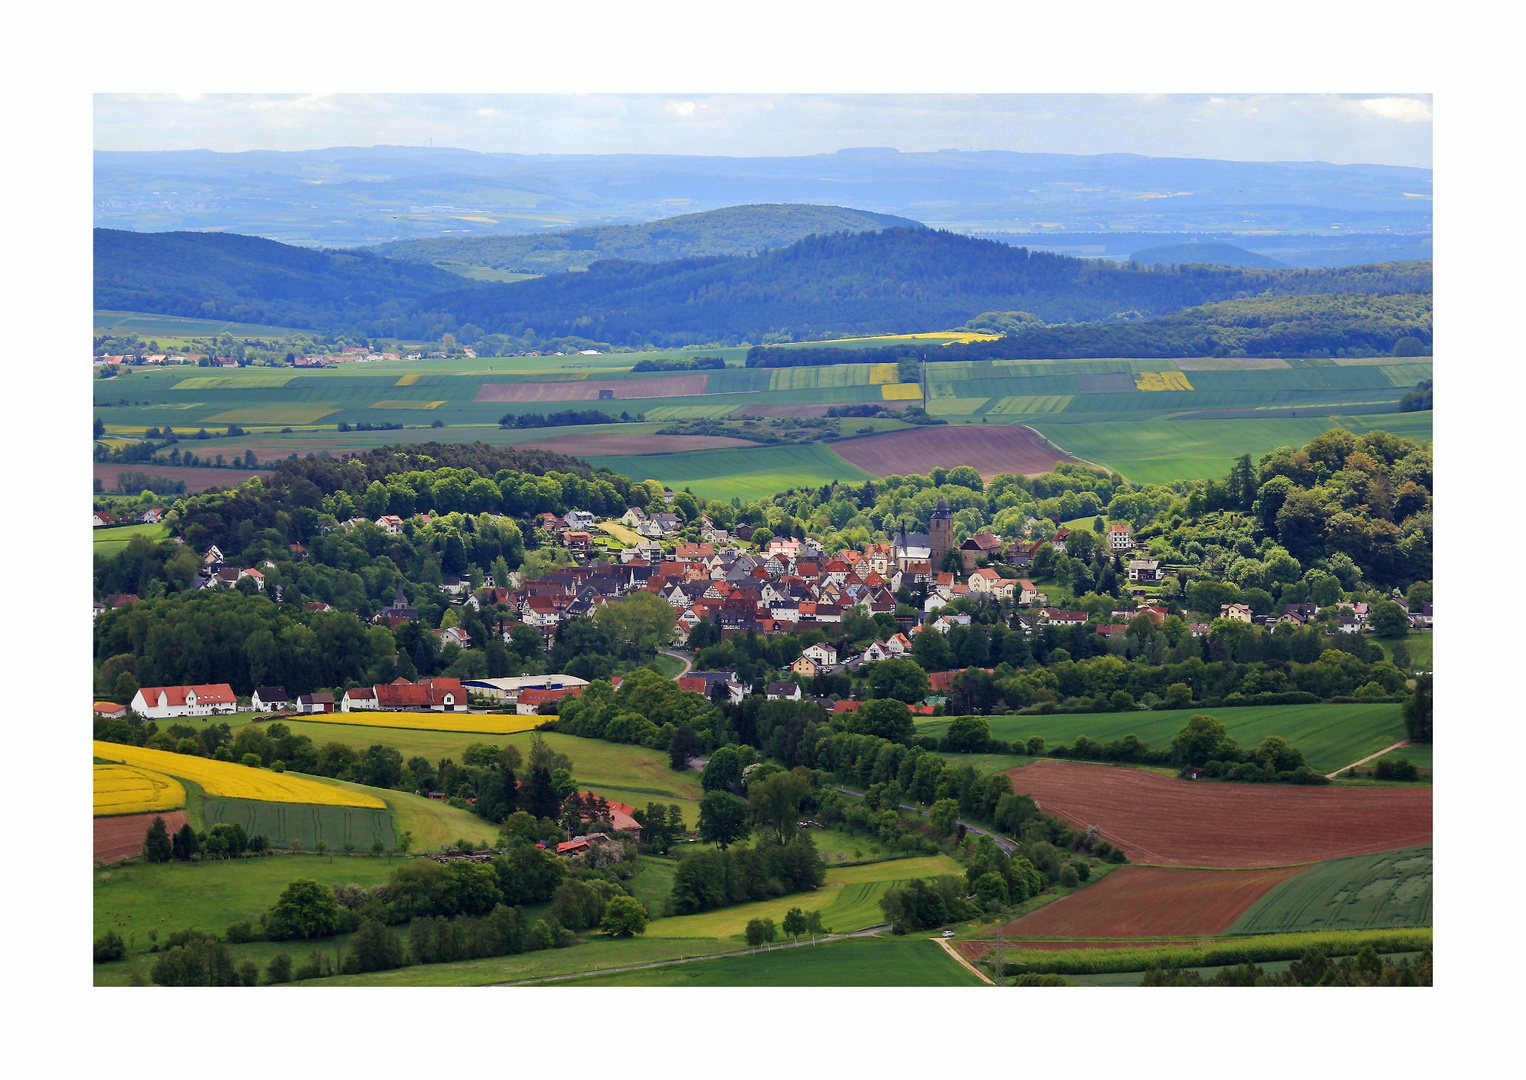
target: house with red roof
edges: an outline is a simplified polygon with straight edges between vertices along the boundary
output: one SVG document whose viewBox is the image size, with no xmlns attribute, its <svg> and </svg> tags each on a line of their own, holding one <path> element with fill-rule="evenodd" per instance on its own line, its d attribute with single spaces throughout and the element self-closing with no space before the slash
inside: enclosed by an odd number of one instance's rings
<svg viewBox="0 0 1526 1080">
<path fill-rule="evenodd" d="M 131 707 L 134 712 L 142 716 L 155 719 L 190 716 L 224 715 L 236 712 L 237 698 L 228 683 L 181 686 L 142 687 L 134 696 Z"/>
<path fill-rule="evenodd" d="M 516 714 L 521 715 L 540 715 L 543 708 L 568 696 L 578 696 L 581 692 L 582 686 L 556 689 L 529 688 L 521 690 L 516 700 Z"/>
</svg>

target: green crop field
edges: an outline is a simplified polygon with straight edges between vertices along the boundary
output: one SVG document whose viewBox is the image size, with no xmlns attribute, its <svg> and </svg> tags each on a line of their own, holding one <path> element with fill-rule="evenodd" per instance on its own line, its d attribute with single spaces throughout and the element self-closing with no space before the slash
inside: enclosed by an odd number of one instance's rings
<svg viewBox="0 0 1526 1080">
<path fill-rule="evenodd" d="M 857 483 L 872 478 L 870 474 L 846 462 L 824 445 L 816 444 L 744 447 L 670 454 L 589 458 L 591 463 L 637 479 L 656 479 L 675 489 L 687 488 L 702 497 L 754 499 L 792 487 L 821 485 L 834 480 Z"/>
<path fill-rule="evenodd" d="M 222 933 L 228 925 L 246 919 L 256 922 L 291 880 L 306 878 L 329 884 L 357 883 L 367 887 L 385 882 L 398 863 L 394 860 L 366 856 L 278 854 L 264 858 L 157 864 L 137 861 L 93 873 L 95 935 L 114 929 L 125 938 L 135 932 L 139 948 L 148 948 L 147 931 L 156 930 L 162 935 L 186 927 Z"/>
<path fill-rule="evenodd" d="M 381 789 L 330 778 L 326 782 L 352 790 L 374 795 L 384 800 L 392 813 L 397 833 L 410 833 L 410 851 L 423 853 L 454 845 L 457 840 L 464 839 L 474 844 L 481 842 L 496 843 L 498 836 L 497 826 L 471 812 L 412 793 Z"/>
<path fill-rule="evenodd" d="M 878 901 L 892 885 L 914 878 L 964 873 L 961 865 L 945 856 L 929 857 L 830 869 L 823 887 L 813 892 L 799 893 L 697 914 L 655 920 L 647 930 L 648 937 L 693 937 L 742 940 L 747 922 L 754 918 L 773 918 L 778 925 L 791 907 L 821 911 L 824 924 L 834 933 L 853 932 L 885 921 Z"/>
<path fill-rule="evenodd" d="M 1311 930 L 1363 930 L 1400 927 L 1419 927 L 1432 925 L 1433 849 L 1425 846 L 1323 862 L 1279 883 L 1241 915 L 1227 931 L 1230 935 L 1278 933 Z"/>
<path fill-rule="evenodd" d="M 167 347 L 168 342 L 215 336 L 227 333 L 239 338 L 259 338 L 267 340 L 313 333 L 294 328 L 199 319 L 159 314 L 105 310 L 96 310 L 93 315 L 94 335 L 124 335 L 135 332 L 142 340 L 157 340 Z"/>
<path fill-rule="evenodd" d="M 1387 413 L 1361 416 L 1343 415 L 1300 417 L 1175 420 L 1149 417 L 1137 422 L 1122 424 L 1116 422 L 1057 424 L 1050 418 L 1035 418 L 1032 426 L 1074 456 L 1107 466 L 1137 483 L 1165 483 L 1177 479 L 1217 478 L 1227 474 L 1236 457 L 1248 452 L 1254 461 L 1279 445 L 1299 446 L 1336 425 L 1360 433 L 1377 429 L 1426 442 L 1432 438 L 1431 413 Z"/>
<path fill-rule="evenodd" d="M 994 716 L 989 718 L 992 737 L 1006 741 L 1042 736 L 1048 748 L 1070 743 L 1083 734 L 1104 744 L 1132 733 L 1155 748 L 1166 748 L 1191 715 L 1206 712 L 1224 722 L 1230 736 L 1245 748 L 1253 747 L 1267 736 L 1279 735 L 1303 752 L 1310 767 L 1326 774 L 1395 743 L 1406 736 L 1400 704 L 1321 704 L 1109 713 Z M 918 733 L 942 736 L 950 721 L 947 717 L 919 721 Z"/>
<path fill-rule="evenodd" d="M 596 986 L 975 986 L 983 983 L 953 959 L 934 941 L 918 937 L 896 939 L 875 937 L 835 941 L 814 945 L 779 947 L 764 953 L 721 958 L 654 969 L 593 976 L 566 981 L 565 985 Z"/>
<path fill-rule="evenodd" d="M 125 549 L 134 535 L 142 535 L 153 541 L 169 539 L 169 527 L 164 523 L 159 524 L 138 524 L 123 526 L 109 526 L 93 530 L 92 537 L 92 549 L 95 555 L 112 556 Z"/>
<path fill-rule="evenodd" d="M 297 840 L 309 851 L 321 840 L 332 850 L 368 851 L 378 838 L 389 851 L 397 845 L 391 811 L 364 808 L 269 802 L 209 796 L 202 806 L 202 816 L 207 826 L 223 823 L 239 824 L 249 836 L 264 835 L 274 847 L 289 848 Z"/>
<path fill-rule="evenodd" d="M 1362 768 L 1365 770 L 1375 765 L 1377 761 L 1384 760 L 1392 761 L 1402 758 L 1407 759 L 1419 769 L 1424 770 L 1433 770 L 1433 746 L 1429 744 L 1410 744 L 1391 751 L 1368 763 Z"/>
</svg>

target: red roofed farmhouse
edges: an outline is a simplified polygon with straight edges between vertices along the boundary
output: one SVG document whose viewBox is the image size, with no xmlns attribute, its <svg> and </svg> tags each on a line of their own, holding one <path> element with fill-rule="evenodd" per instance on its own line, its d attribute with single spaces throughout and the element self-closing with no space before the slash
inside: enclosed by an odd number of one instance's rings
<svg viewBox="0 0 1526 1080">
<path fill-rule="evenodd" d="M 135 694 L 131 706 L 132 710 L 142 716 L 156 719 L 185 716 L 202 716 L 218 714 L 230 714 L 236 711 L 236 696 L 228 683 L 184 686 L 143 687 Z"/>
</svg>

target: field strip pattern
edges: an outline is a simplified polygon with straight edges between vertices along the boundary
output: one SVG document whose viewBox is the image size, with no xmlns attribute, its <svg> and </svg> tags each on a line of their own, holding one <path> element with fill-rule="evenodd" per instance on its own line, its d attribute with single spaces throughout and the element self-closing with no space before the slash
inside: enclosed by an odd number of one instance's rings
<svg viewBox="0 0 1526 1080">
<path fill-rule="evenodd" d="M 1243 912 L 1279 883 L 1300 872 L 1298 867 L 1256 870 L 1198 870 L 1125 865 L 1115 870 L 1101 881 L 1047 905 L 1003 927 L 1008 938 L 1159 938 L 1216 936 L 1225 932 Z"/>
<path fill-rule="evenodd" d="M 183 785 L 172 777 L 145 769 L 124 765 L 95 765 L 93 771 L 93 816 L 141 813 L 179 809 L 185 805 L 185 791 Z"/>
<path fill-rule="evenodd" d="M 121 744 L 94 741 L 93 756 L 107 762 L 115 761 L 190 781 L 202 787 L 207 795 L 265 801 L 365 807 L 384 809 L 386 804 L 379 798 L 286 773 L 277 773 L 233 763 Z"/>
<path fill-rule="evenodd" d="M 704 373 L 635 379 L 613 380 L 585 379 L 567 382 L 484 383 L 473 400 L 479 402 L 529 402 L 599 400 L 601 390 L 610 390 L 613 400 L 701 396 L 707 392 L 708 378 Z"/>
<path fill-rule="evenodd" d="M 1176 867 L 1271 868 L 1432 843 L 1432 791 L 1431 787 L 1366 789 L 1281 785 L 1249 785 L 1189 781 L 1132 768 L 1048 760 L 1007 770 L 1016 792 L 1032 795 L 1042 810 L 1085 828 L 1097 826 L 1104 838 L 1123 849 L 1132 862 Z"/>
<path fill-rule="evenodd" d="M 306 722 L 392 729 L 503 735 L 532 730 L 546 721 L 544 717 L 533 715 L 388 712 L 357 711 L 346 713 L 321 713 L 303 714 L 300 719 Z"/>
</svg>

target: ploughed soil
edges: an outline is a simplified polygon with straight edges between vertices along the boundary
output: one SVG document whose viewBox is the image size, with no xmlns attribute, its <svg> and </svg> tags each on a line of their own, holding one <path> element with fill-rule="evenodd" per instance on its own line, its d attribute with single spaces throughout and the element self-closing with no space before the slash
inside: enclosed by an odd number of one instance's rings
<svg viewBox="0 0 1526 1080">
<path fill-rule="evenodd" d="M 1190 781 L 1132 768 L 1045 759 L 1007 771 L 1016 792 L 1032 795 L 1041 809 L 1083 828 L 1096 826 L 1106 840 L 1123 849 L 1133 863 L 1196 867 L 1279 867 L 1432 843 L 1432 788 L 1354 788 Z"/>
<path fill-rule="evenodd" d="M 589 457 L 670 453 L 740 447 L 754 447 L 759 444 L 748 440 L 723 436 L 641 434 L 627 434 L 612 432 L 602 434 L 562 435 L 520 444 L 520 448 L 542 450 L 585 458 Z"/>
<path fill-rule="evenodd" d="M 831 448 L 845 460 L 877 476 L 926 474 L 936 467 L 972 466 L 986 480 L 1001 473 L 1034 476 L 1051 471 L 1057 462 L 1075 460 L 1044 441 L 1036 432 L 1026 426 L 1006 424 L 972 425 L 964 424 L 925 427 L 835 442 Z"/>
<path fill-rule="evenodd" d="M 1008 938 L 1036 936 L 1054 938 L 1146 937 L 1156 939 L 1177 935 L 1190 937 L 1215 936 L 1224 932 L 1248 908 L 1276 884 L 1303 869 L 1298 867 L 1258 870 L 1202 870 L 1123 865 L 1098 882 L 1007 924 L 1003 929 Z M 1074 948 L 1065 942 L 1024 943 L 1023 948 Z"/>
<path fill-rule="evenodd" d="M 700 396 L 707 392 L 708 374 L 688 374 L 614 380 L 596 379 L 552 382 L 484 383 L 473 400 L 480 402 L 535 402 L 600 400 L 600 390 L 611 390 L 614 400 Z"/>
<path fill-rule="evenodd" d="M 187 492 L 199 492 L 213 487 L 232 488 L 253 476 L 269 476 L 274 474 L 267 470 L 166 466 L 145 463 L 132 465 L 94 464 L 93 469 L 94 478 L 101 480 L 104 490 L 108 492 L 117 491 L 119 475 L 125 472 L 142 473 L 172 481 L 185 481 Z M 130 493 L 139 494 L 138 489 Z"/>
<path fill-rule="evenodd" d="M 140 854 L 147 831 L 155 817 L 162 817 L 171 837 L 189 820 L 185 809 L 164 812 L 94 818 L 94 860 L 98 862 L 114 862 Z"/>
</svg>

